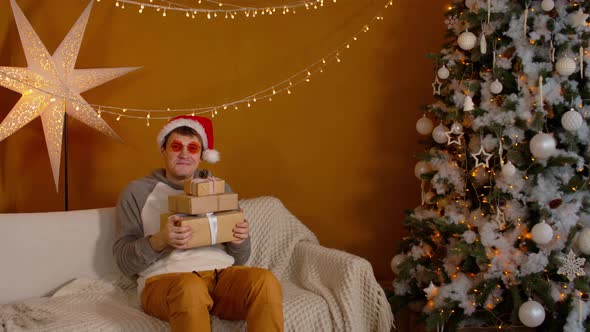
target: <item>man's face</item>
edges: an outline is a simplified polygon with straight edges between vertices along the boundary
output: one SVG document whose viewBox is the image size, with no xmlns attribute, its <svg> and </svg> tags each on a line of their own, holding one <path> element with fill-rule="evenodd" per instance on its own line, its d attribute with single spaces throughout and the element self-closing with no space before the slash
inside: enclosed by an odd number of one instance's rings
<svg viewBox="0 0 590 332">
<path fill-rule="evenodd" d="M 176 133 L 172 133 L 168 138 L 165 148 L 161 149 L 161 151 L 167 172 L 167 176 L 177 180 L 182 180 L 192 177 L 200 162 L 201 151 L 202 147 L 199 138 L 195 136 L 187 136 Z"/>
</svg>

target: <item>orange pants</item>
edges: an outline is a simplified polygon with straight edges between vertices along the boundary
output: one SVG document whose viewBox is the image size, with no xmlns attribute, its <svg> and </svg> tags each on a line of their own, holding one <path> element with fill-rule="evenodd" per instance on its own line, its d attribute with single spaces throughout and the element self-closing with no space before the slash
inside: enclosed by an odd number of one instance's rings
<svg viewBox="0 0 590 332">
<path fill-rule="evenodd" d="M 264 269 L 239 266 L 233 266 L 222 270 L 182 273 L 172 273 L 155 276 L 148 279 L 141 295 L 141 302 L 146 313 L 170 322 L 171 331 L 210 331 L 210 313 L 220 318 L 230 320 L 246 320 L 248 331 L 283 331 L 282 291 L 280 283 L 270 271 Z"/>
</svg>

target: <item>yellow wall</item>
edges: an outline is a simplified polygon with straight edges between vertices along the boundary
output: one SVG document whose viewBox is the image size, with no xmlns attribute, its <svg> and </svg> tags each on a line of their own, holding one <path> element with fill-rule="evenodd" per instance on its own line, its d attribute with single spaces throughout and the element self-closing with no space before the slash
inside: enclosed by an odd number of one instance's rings
<svg viewBox="0 0 590 332">
<path fill-rule="evenodd" d="M 434 67 L 425 54 L 439 50 L 446 28 L 443 23 L 444 1 L 421 1 L 399 0 L 384 12 L 385 20 L 372 25 L 341 57 L 342 63 L 331 65 L 304 85 L 296 87 L 291 95 L 277 95 L 272 102 L 259 101 L 250 108 L 227 112 L 215 118 L 216 148 L 222 152 L 222 162 L 212 168 L 215 174 L 226 179 L 243 198 L 272 195 L 277 197 L 317 235 L 323 245 L 344 250 L 366 258 L 373 264 L 378 280 L 392 280 L 389 262 L 402 234 L 403 209 L 414 207 L 419 201 L 419 183 L 413 174 L 414 154 L 420 149 L 415 128 L 420 106 L 430 101 Z M 142 108 L 177 108 L 223 104 L 253 93 L 282 80 L 319 59 L 355 33 L 382 8 L 384 0 L 340 0 L 336 3 L 327 0 L 324 9 L 306 12 L 301 10 L 295 15 L 260 16 L 254 19 L 190 20 L 170 12 L 165 18 L 151 10 L 138 14 L 136 5 L 117 10 L 113 0 L 103 0 L 94 4 L 77 62 L 77 68 L 143 66 L 140 70 L 82 94 L 91 103 Z M 154 139 L 163 122 L 154 122 L 147 128 L 144 121 L 122 119 L 119 123 L 111 115 L 104 118 L 126 142 L 121 144 L 90 129 L 76 120 L 69 120 L 69 209 L 80 209 L 113 206 L 122 188 L 130 181 L 146 174 L 161 164 Z M 59 194 L 55 190 L 40 119 L 37 119 L 0 143 L 0 212 L 63 211 L 64 203 L 64 159 Z M 54 51 L 88 3 L 81 0 L 16 0 L 50 52 Z M 24 66 L 26 62 L 8 0 L 0 0 L 0 66 Z M 21 95 L 0 87 L 0 120 L 4 119 Z M 262 2 L 234 0 L 235 4 L 254 5 Z"/>
</svg>

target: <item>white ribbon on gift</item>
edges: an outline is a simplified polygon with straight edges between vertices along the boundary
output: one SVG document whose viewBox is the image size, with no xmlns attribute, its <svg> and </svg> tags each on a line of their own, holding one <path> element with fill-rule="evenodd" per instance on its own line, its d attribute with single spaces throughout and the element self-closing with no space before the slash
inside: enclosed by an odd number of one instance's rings
<svg viewBox="0 0 590 332">
<path fill-rule="evenodd" d="M 211 245 L 216 244 L 217 240 L 218 226 L 218 221 L 217 216 L 213 213 L 207 213 L 207 217 L 209 222 L 209 227 L 211 238 Z"/>
<path fill-rule="evenodd" d="M 208 182 L 211 182 L 211 186 L 209 188 L 209 193 L 211 194 L 215 194 L 216 192 L 216 183 L 218 179 L 214 177 L 211 176 L 207 178 Z"/>
</svg>

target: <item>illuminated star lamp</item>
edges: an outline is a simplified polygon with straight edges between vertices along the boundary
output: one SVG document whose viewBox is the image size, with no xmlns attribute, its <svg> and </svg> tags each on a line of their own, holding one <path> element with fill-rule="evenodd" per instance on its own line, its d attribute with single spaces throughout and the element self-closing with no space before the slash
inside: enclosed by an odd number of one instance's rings
<svg viewBox="0 0 590 332">
<path fill-rule="evenodd" d="M 0 125 L 0 142 L 39 116 L 41 117 L 46 143 L 52 168 L 56 191 L 58 190 L 62 145 L 62 139 L 66 113 L 94 129 L 108 136 L 122 140 L 81 96 L 80 93 L 114 79 L 140 67 L 87 69 L 74 69 L 83 36 L 92 6 L 92 0 L 52 56 L 49 53 L 15 1 L 11 0 L 11 5 L 26 58 L 28 67 L 0 67 L 0 85 L 23 95 Z"/>
</svg>

